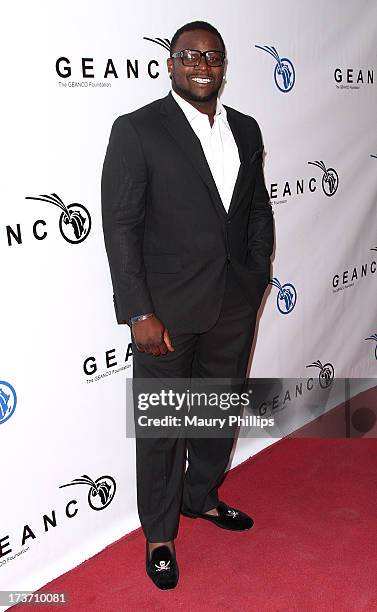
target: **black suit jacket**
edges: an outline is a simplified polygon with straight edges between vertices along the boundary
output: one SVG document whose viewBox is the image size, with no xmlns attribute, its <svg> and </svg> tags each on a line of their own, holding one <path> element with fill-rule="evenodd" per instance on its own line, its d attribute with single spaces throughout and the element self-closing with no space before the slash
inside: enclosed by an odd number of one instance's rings
<svg viewBox="0 0 377 612">
<path fill-rule="evenodd" d="M 223 205 L 199 141 L 178 104 L 170 94 L 164 98 L 116 119 L 113 125 L 104 163 L 102 179 L 102 211 L 105 242 L 113 284 L 115 309 L 118 322 L 128 322 L 131 316 L 154 311 L 172 333 L 205 331 L 215 323 L 220 311 L 225 282 L 227 262 L 231 263 L 248 300 L 257 310 L 268 283 L 273 242 L 273 224 L 271 207 L 264 181 L 262 163 L 263 146 L 259 126 L 253 118 L 226 106 L 228 121 L 238 147 L 241 163 L 228 214 Z"/>
</svg>

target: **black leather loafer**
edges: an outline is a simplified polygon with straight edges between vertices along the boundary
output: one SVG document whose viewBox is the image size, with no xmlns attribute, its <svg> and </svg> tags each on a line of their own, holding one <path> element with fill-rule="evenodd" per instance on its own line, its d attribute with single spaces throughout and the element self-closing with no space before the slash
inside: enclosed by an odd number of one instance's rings
<svg viewBox="0 0 377 612">
<path fill-rule="evenodd" d="M 149 559 L 148 542 L 146 542 L 146 572 L 151 579 L 158 588 L 164 590 L 173 589 L 177 585 L 179 576 L 179 570 L 175 554 L 173 554 L 167 546 L 163 545 L 153 550 Z"/>
<path fill-rule="evenodd" d="M 201 518 L 209 521 L 221 528 L 234 531 L 241 531 L 250 529 L 254 523 L 251 517 L 237 509 L 231 507 L 220 501 L 217 508 L 219 516 L 200 513 L 194 513 L 185 509 L 180 510 L 182 514 L 191 518 Z"/>
</svg>

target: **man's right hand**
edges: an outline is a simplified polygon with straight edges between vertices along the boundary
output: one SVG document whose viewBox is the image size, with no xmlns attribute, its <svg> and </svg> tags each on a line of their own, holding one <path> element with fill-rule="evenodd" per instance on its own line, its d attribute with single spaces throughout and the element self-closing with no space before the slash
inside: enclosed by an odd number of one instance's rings
<svg viewBox="0 0 377 612">
<path fill-rule="evenodd" d="M 174 351 L 167 328 L 163 324 L 155 315 L 154 315 L 144 320 L 132 322 L 132 332 L 138 351 L 157 356 Z"/>
</svg>

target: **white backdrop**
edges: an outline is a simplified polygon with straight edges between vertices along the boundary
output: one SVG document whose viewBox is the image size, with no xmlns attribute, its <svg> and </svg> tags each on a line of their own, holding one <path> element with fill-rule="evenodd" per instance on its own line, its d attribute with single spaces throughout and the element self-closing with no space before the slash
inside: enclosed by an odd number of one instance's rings
<svg viewBox="0 0 377 612">
<path fill-rule="evenodd" d="M 377 5 L 373 0 L 277 2 L 208 0 L 200 13 L 186 8 L 184 3 L 154 2 L 67 0 L 61 9 L 55 3 L 39 0 L 2 7 L 3 32 L 1 46 L 3 88 L 1 123 L 2 158 L 0 247 L 2 266 L 2 297 L 0 387 L 0 443 L 2 462 L 0 541 L 0 589 L 34 589 L 71 568 L 139 525 L 136 511 L 134 441 L 125 437 L 125 378 L 132 375 L 128 328 L 116 325 L 100 218 L 100 176 L 111 125 L 117 116 L 165 95 L 170 89 L 165 67 L 168 51 L 155 40 L 169 38 L 181 24 L 197 19 L 210 20 L 222 33 L 228 48 L 229 65 L 222 102 L 256 117 L 262 129 L 266 149 L 265 174 L 275 215 L 276 243 L 273 266 L 274 281 L 264 301 L 250 374 L 257 377 L 305 377 L 326 374 L 353 378 L 355 391 L 362 386 L 356 379 L 376 377 L 377 353 L 376 287 L 377 233 L 376 229 L 377 137 L 375 126 L 377 79 Z M 233 465 L 274 440 L 239 439 Z M 87 478 L 74 486 L 69 483 L 85 474 Z M 50 196 L 50 202 L 33 199 L 41 196 Z M 104 78 L 107 65 L 113 71 Z M 74 204 L 65 214 L 61 208 Z"/>
</svg>

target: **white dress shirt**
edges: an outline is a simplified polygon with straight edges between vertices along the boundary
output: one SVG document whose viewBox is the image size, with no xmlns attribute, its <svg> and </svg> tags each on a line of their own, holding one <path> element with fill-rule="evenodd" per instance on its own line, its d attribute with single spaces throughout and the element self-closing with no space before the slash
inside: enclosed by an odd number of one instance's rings
<svg viewBox="0 0 377 612">
<path fill-rule="evenodd" d="M 218 99 L 212 128 L 207 115 L 199 111 L 175 92 L 171 91 L 172 95 L 184 113 L 191 127 L 199 139 L 208 164 L 225 209 L 228 211 L 231 201 L 240 165 L 239 152 L 227 119 L 227 115 L 226 110 Z"/>
</svg>

